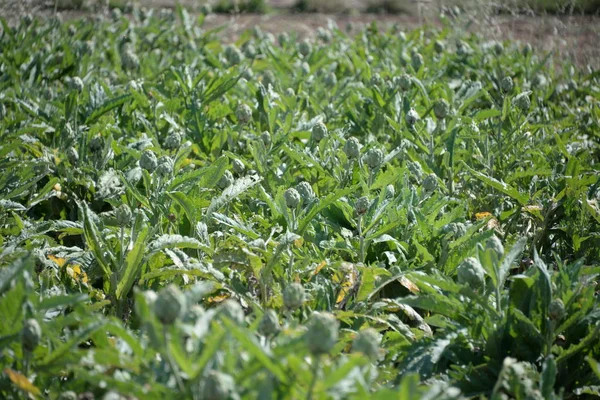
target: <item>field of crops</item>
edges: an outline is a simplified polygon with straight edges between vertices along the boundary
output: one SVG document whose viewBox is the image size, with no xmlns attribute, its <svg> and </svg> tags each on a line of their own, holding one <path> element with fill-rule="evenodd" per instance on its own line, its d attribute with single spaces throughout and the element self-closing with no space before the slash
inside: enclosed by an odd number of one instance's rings
<svg viewBox="0 0 600 400">
<path fill-rule="evenodd" d="M 1 399 L 416 399 L 583 399 L 600 395 L 600 134 L 600 71 L 578 69 L 522 44 L 489 42 L 456 31 L 449 22 L 408 32 L 371 26 L 351 35 L 333 24 L 305 40 L 284 33 L 276 37 L 256 27 L 233 43 L 203 25 L 204 18 L 181 9 L 161 11 L 136 10 L 126 18 L 116 10 L 109 18 L 91 17 L 70 20 L 22 18 L 15 26 L 3 21 L 0 36 L 0 390 Z"/>
</svg>

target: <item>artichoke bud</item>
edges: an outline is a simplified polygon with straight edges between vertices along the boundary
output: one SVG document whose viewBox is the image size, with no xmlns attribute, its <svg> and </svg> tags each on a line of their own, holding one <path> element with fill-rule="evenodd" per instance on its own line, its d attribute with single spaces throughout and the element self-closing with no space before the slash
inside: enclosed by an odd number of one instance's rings
<svg viewBox="0 0 600 400">
<path fill-rule="evenodd" d="M 239 104 L 236 110 L 236 117 L 238 120 L 240 124 L 244 125 L 248 123 L 252 120 L 252 111 L 250 107 L 248 105 L 244 104 Z"/>
<path fill-rule="evenodd" d="M 464 261 L 460 264 L 457 270 L 458 279 L 459 283 L 468 285 L 475 289 L 479 288 L 483 286 L 485 282 L 485 272 L 479 260 L 473 257 L 469 257 Z"/>
<path fill-rule="evenodd" d="M 385 191 L 385 197 L 389 199 L 389 198 L 393 198 L 395 195 L 395 187 L 391 184 L 390 184 L 386 186 Z"/>
<path fill-rule="evenodd" d="M 233 184 L 234 180 L 233 174 L 228 170 L 226 170 L 223 175 L 217 183 L 217 186 L 222 189 L 226 189 L 228 187 Z"/>
<path fill-rule="evenodd" d="M 298 45 L 298 50 L 301 55 L 305 57 L 310 54 L 312 50 L 312 46 L 309 41 L 305 40 Z"/>
<path fill-rule="evenodd" d="M 512 78 L 508 76 L 507 76 L 503 78 L 500 83 L 500 86 L 503 92 L 507 93 L 511 93 L 513 91 L 514 85 Z"/>
<path fill-rule="evenodd" d="M 218 311 L 219 315 L 227 318 L 239 325 L 243 323 L 245 315 L 243 310 L 239 303 L 232 299 L 227 299 L 219 305 Z"/>
<path fill-rule="evenodd" d="M 523 112 L 527 112 L 530 107 L 531 103 L 528 93 L 522 93 L 518 95 L 513 99 L 513 104 L 520 110 Z"/>
<path fill-rule="evenodd" d="M 132 217 L 132 212 L 130 208 L 127 204 L 122 204 L 122 205 L 118 207 L 115 211 L 115 216 L 118 226 L 124 227 L 130 224 Z"/>
<path fill-rule="evenodd" d="M 402 89 L 400 90 L 406 91 L 410 89 L 412 85 L 412 78 L 407 74 L 402 74 L 398 79 L 398 86 Z"/>
<path fill-rule="evenodd" d="M 158 160 L 155 154 L 150 150 L 144 150 L 141 155 L 139 163 L 140 167 L 150 172 L 152 172 L 157 168 L 158 164 Z"/>
<path fill-rule="evenodd" d="M 565 307 L 563 301 L 560 299 L 555 299 L 550 302 L 548 309 L 548 314 L 550 318 L 550 319 L 559 321 L 560 320 L 564 317 L 565 313 Z"/>
<path fill-rule="evenodd" d="M 365 215 L 368 210 L 370 206 L 370 201 L 367 196 L 363 196 L 358 199 L 355 204 L 355 211 L 357 215 Z"/>
<path fill-rule="evenodd" d="M 433 192 L 437 188 L 438 184 L 437 176 L 433 173 L 430 174 L 426 176 L 422 183 L 423 187 L 426 192 Z"/>
<path fill-rule="evenodd" d="M 380 149 L 376 148 L 372 148 L 366 153 L 365 158 L 365 160 L 370 169 L 376 169 L 380 167 L 383 162 L 384 157 L 383 153 Z"/>
<path fill-rule="evenodd" d="M 42 331 L 40 326 L 37 320 L 33 319 L 27 319 L 25 322 L 21 332 L 22 334 L 22 342 L 24 350 L 28 352 L 32 352 L 38 345 L 41 339 L 42 335 Z"/>
<path fill-rule="evenodd" d="M 245 171 L 245 167 L 244 163 L 240 160 L 238 159 L 234 159 L 232 162 L 232 167 L 234 172 L 238 175 L 242 175 Z"/>
<path fill-rule="evenodd" d="M 380 354 L 380 350 L 381 336 L 375 329 L 371 328 L 367 328 L 362 330 L 358 333 L 354 339 L 352 346 L 352 351 L 362 353 L 370 359 L 376 361 Z"/>
<path fill-rule="evenodd" d="M 267 131 L 261 132 L 260 139 L 265 147 L 269 147 L 270 146 L 272 141 L 271 136 L 271 134 Z"/>
<path fill-rule="evenodd" d="M 100 136 L 94 136 L 90 141 L 88 145 L 88 147 L 91 153 L 95 153 L 99 152 L 103 149 L 104 145 L 104 141 L 102 137 Z"/>
<path fill-rule="evenodd" d="M 158 161 L 158 165 L 156 170 L 156 174 L 160 176 L 167 176 L 171 174 L 172 174 L 174 167 L 174 162 L 172 158 L 168 156 L 162 156 Z"/>
<path fill-rule="evenodd" d="M 230 398 L 235 388 L 235 382 L 232 376 L 216 371 L 212 371 L 205 377 L 203 398 L 207 400 L 225 400 Z"/>
<path fill-rule="evenodd" d="M 305 335 L 305 341 L 310 352 L 314 355 L 319 355 L 328 353 L 335 345 L 337 343 L 339 331 L 339 323 L 333 315 L 329 313 L 314 312 L 309 322 L 307 331 Z"/>
<path fill-rule="evenodd" d="M 299 283 L 294 282 L 289 285 L 284 289 L 283 294 L 283 301 L 285 308 L 291 311 L 294 311 L 300 308 L 303 304 L 305 300 L 305 294 L 304 287 Z"/>
<path fill-rule="evenodd" d="M 157 295 L 157 297 L 153 304 L 154 312 L 159 321 L 165 325 L 170 325 L 174 323 L 178 317 L 180 317 L 184 312 L 186 308 L 186 297 L 174 284 L 170 284 L 163 288 Z"/>
<path fill-rule="evenodd" d="M 59 395 L 58 400 L 77 400 L 77 394 L 73 391 L 66 391 L 64 392 L 63 392 Z"/>
<path fill-rule="evenodd" d="M 411 63 L 415 71 L 419 71 L 422 66 L 423 66 L 424 62 L 423 56 L 419 53 L 412 54 Z"/>
<path fill-rule="evenodd" d="M 270 309 L 265 312 L 259 324 L 258 329 L 260 333 L 266 336 L 272 336 L 278 333 L 281 329 L 278 318 L 277 314 L 274 310 Z"/>
<path fill-rule="evenodd" d="M 312 138 L 317 142 L 321 141 L 323 139 L 327 136 L 328 132 L 327 127 L 323 123 L 319 121 L 313 126 L 312 131 Z"/>
<path fill-rule="evenodd" d="M 182 139 L 181 135 L 177 132 L 174 131 L 169 134 L 165 140 L 164 144 L 166 149 L 177 149 L 181 146 Z"/>
<path fill-rule="evenodd" d="M 288 188 L 284 193 L 284 197 L 287 207 L 294 209 L 297 207 L 300 202 L 301 198 L 299 193 L 296 189 L 292 188 Z"/>
<path fill-rule="evenodd" d="M 498 256 L 498 258 L 502 258 L 504 254 L 504 247 L 501 241 L 498 237 L 494 235 L 494 236 L 490 237 L 486 243 L 486 248 L 488 249 L 492 249 Z"/>
<path fill-rule="evenodd" d="M 350 137 L 345 143 L 343 149 L 344 152 L 349 159 L 355 159 L 359 157 L 360 155 L 361 147 L 362 147 L 359 141 L 356 137 Z"/>
<path fill-rule="evenodd" d="M 299 193 L 302 200 L 304 204 L 306 204 L 310 202 L 315 198 L 315 194 L 311 186 L 308 182 L 304 181 L 299 183 L 296 187 L 297 192 Z"/>
<path fill-rule="evenodd" d="M 438 119 L 442 119 L 444 118 L 448 115 L 450 108 L 449 103 L 444 99 L 439 99 L 434 105 L 433 110 L 435 115 Z"/>
</svg>

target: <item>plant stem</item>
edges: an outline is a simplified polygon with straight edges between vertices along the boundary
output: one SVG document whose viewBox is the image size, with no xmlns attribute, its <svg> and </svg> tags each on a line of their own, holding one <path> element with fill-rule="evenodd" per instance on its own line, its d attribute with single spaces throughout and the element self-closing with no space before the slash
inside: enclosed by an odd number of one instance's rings
<svg viewBox="0 0 600 400">
<path fill-rule="evenodd" d="M 320 356 L 316 356 L 315 361 L 314 359 L 313 370 L 312 368 L 313 375 L 307 396 L 306 400 L 312 400 L 313 396 L 314 389 L 316 385 L 320 363 L 321 359 Z"/>
<path fill-rule="evenodd" d="M 365 242 L 362 230 L 362 221 L 363 217 L 364 216 L 360 215 L 358 216 L 357 227 L 359 238 L 359 259 L 360 263 L 364 264 L 365 260 Z"/>
<path fill-rule="evenodd" d="M 169 349 L 169 335 L 167 326 L 163 324 L 163 335 L 165 339 L 165 351 L 170 368 L 172 372 L 175 377 L 178 387 L 182 394 L 185 393 L 185 386 L 184 386 L 173 359 L 171 353 Z"/>
</svg>

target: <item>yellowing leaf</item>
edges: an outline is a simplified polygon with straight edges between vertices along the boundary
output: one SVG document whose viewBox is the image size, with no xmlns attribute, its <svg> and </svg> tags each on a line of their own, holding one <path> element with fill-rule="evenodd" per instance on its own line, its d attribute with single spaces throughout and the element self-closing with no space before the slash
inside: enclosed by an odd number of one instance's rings
<svg viewBox="0 0 600 400">
<path fill-rule="evenodd" d="M 414 283 L 404 276 L 403 276 L 399 278 L 399 280 L 400 284 L 410 291 L 411 293 L 415 294 L 419 292 L 420 290 Z"/>
<path fill-rule="evenodd" d="M 322 261 L 316 268 L 313 272 L 312 275 L 314 276 L 318 274 L 327 264 L 327 262 L 326 261 Z"/>
<path fill-rule="evenodd" d="M 345 275 L 344 279 L 341 283 L 341 287 L 340 291 L 336 300 L 336 304 L 340 304 L 349 293 L 351 288 L 357 283 L 358 275 L 357 270 L 353 269 Z"/>
<path fill-rule="evenodd" d="M 52 261 L 60 267 L 62 267 L 65 265 L 66 261 L 66 259 L 65 258 L 57 257 L 51 254 L 49 254 L 48 257 L 48 259 Z"/>
<path fill-rule="evenodd" d="M 213 296 L 208 298 L 207 301 L 210 304 L 218 304 L 224 301 L 229 298 L 230 298 L 230 295 L 229 294 L 225 294 L 223 295 Z"/>
<path fill-rule="evenodd" d="M 476 212 L 474 216 L 476 220 L 481 220 L 491 216 L 493 215 L 489 212 L 478 212 L 477 214 Z"/>
<path fill-rule="evenodd" d="M 7 368 L 3 371 L 9 378 L 13 384 L 21 390 L 31 394 L 35 396 L 40 396 L 41 394 L 40 390 L 36 386 L 31 383 L 27 377 L 20 373 L 11 369 Z"/>
</svg>

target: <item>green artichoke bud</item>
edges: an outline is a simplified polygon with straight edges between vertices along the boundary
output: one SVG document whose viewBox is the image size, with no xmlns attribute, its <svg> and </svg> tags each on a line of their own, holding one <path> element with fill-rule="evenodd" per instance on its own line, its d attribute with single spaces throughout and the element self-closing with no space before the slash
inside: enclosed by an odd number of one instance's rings
<svg viewBox="0 0 600 400">
<path fill-rule="evenodd" d="M 78 399 L 77 394 L 73 391 L 67 391 L 63 392 L 59 395 L 58 400 L 76 400 Z"/>
<path fill-rule="evenodd" d="M 310 65 L 306 62 L 302 62 L 301 65 L 301 70 L 304 76 L 310 74 Z"/>
<path fill-rule="evenodd" d="M 433 108 L 434 113 L 437 119 L 443 119 L 448 115 L 450 108 L 449 103 L 444 99 L 440 99 L 435 102 Z"/>
<path fill-rule="evenodd" d="M 337 76 L 332 72 L 331 72 L 327 74 L 324 79 L 324 82 L 326 86 L 331 87 L 335 86 L 337 83 Z"/>
<path fill-rule="evenodd" d="M 343 150 L 346 155 L 349 159 L 356 159 L 360 156 L 361 148 L 362 147 L 359 141 L 356 137 L 351 137 L 346 140 L 346 141 L 344 145 Z"/>
<path fill-rule="evenodd" d="M 544 87 L 548 84 L 548 80 L 545 75 L 541 74 L 537 74 L 533 77 L 532 81 L 532 85 L 535 87 Z"/>
<path fill-rule="evenodd" d="M 564 317 L 565 313 L 565 307 L 563 301 L 560 299 L 555 299 L 550 302 L 548 309 L 548 314 L 550 318 L 550 319 L 558 321 L 562 319 Z"/>
<path fill-rule="evenodd" d="M 129 225 L 131 223 L 132 217 L 132 212 L 130 208 L 127 204 L 121 204 L 115 211 L 115 218 L 117 222 L 118 226 L 124 227 Z"/>
<path fill-rule="evenodd" d="M 236 110 L 236 119 L 237 117 L 239 123 L 243 125 L 247 124 L 248 123 L 252 120 L 252 111 L 251 109 L 248 105 L 244 104 L 239 104 Z"/>
<path fill-rule="evenodd" d="M 493 48 L 495 54 L 499 56 L 500 55 L 504 52 L 504 48 L 501 42 L 495 42 Z"/>
<path fill-rule="evenodd" d="M 365 155 L 365 160 L 370 169 L 376 169 L 380 167 L 383 162 L 384 157 L 383 153 L 380 149 L 376 148 L 372 148 L 368 150 L 368 151 Z"/>
<path fill-rule="evenodd" d="M 270 86 L 275 88 L 277 82 L 276 78 L 274 74 L 271 70 L 266 70 L 268 71 L 265 71 L 262 77 L 262 81 L 264 86 L 267 88 Z"/>
<path fill-rule="evenodd" d="M 186 297 L 174 284 L 170 284 L 159 291 L 156 299 L 153 304 L 154 312 L 156 316 L 163 325 L 172 325 L 176 320 L 179 317 L 183 314 L 186 308 Z"/>
<path fill-rule="evenodd" d="M 528 56 L 533 50 L 531 44 L 527 43 L 523 48 L 523 50 L 522 51 L 524 56 Z"/>
<path fill-rule="evenodd" d="M 296 189 L 300 196 L 304 204 L 306 204 L 310 202 L 314 199 L 315 195 L 315 194 L 311 186 L 308 182 L 304 181 L 299 183 L 296 187 Z"/>
<path fill-rule="evenodd" d="M 294 209 L 297 207 L 301 200 L 301 199 L 300 195 L 296 189 L 292 188 L 288 188 L 284 193 L 284 197 L 287 207 Z"/>
<path fill-rule="evenodd" d="M 422 184 L 425 191 L 429 192 L 433 192 L 437 188 L 438 184 L 437 176 L 433 173 L 431 173 L 424 179 Z"/>
<path fill-rule="evenodd" d="M 498 256 L 498 258 L 502 258 L 504 254 L 504 247 L 501 241 L 496 235 L 490 237 L 486 243 L 486 248 L 488 249 L 492 249 Z"/>
<path fill-rule="evenodd" d="M 480 288 L 484 285 L 485 281 L 485 272 L 479 260 L 473 257 L 469 257 L 464 261 L 460 264 L 457 270 L 458 279 L 459 283 L 468 285 L 474 289 Z"/>
<path fill-rule="evenodd" d="M 239 175 L 242 175 L 245 171 L 245 167 L 244 163 L 240 160 L 238 159 L 234 159 L 232 162 L 232 167 L 235 173 Z"/>
<path fill-rule="evenodd" d="M 271 134 L 267 131 L 261 132 L 260 139 L 266 148 L 270 146 L 272 141 L 271 138 Z"/>
<path fill-rule="evenodd" d="M 232 45 L 228 45 L 225 49 L 224 51 L 224 55 L 226 60 L 230 67 L 231 66 L 236 65 L 241 63 L 244 57 L 242 53 L 236 46 Z"/>
<path fill-rule="evenodd" d="M 288 97 L 295 97 L 295 92 L 293 88 L 287 88 L 285 91 L 285 96 Z"/>
<path fill-rule="evenodd" d="M 158 164 L 158 160 L 155 154 L 150 150 L 144 150 L 141 155 L 139 163 L 140 167 L 150 172 L 152 172 L 157 168 Z"/>
<path fill-rule="evenodd" d="M 443 53 L 445 50 L 445 44 L 441 41 L 437 40 L 436 42 L 435 40 L 434 47 L 435 51 L 439 54 Z"/>
<path fill-rule="evenodd" d="M 171 174 L 172 174 L 174 167 L 174 162 L 172 158 L 168 156 L 162 156 L 158 161 L 158 165 L 156 169 L 156 174 L 159 176 L 167 176 Z"/>
<path fill-rule="evenodd" d="M 104 141 L 102 137 L 100 136 L 94 136 L 90 141 L 88 145 L 88 147 L 91 153 L 95 153 L 99 152 L 103 149 L 104 145 Z"/>
<path fill-rule="evenodd" d="M 513 100 L 513 104 L 519 109 L 523 112 L 527 112 L 530 107 L 531 103 L 528 93 L 524 92 L 516 96 Z"/>
<path fill-rule="evenodd" d="M 283 301 L 285 308 L 291 311 L 294 311 L 301 308 L 306 298 L 304 288 L 300 283 L 293 282 L 284 289 L 283 294 Z"/>
<path fill-rule="evenodd" d="M 201 6 L 200 11 L 200 13 L 205 16 L 211 14 L 212 12 L 212 7 L 210 3 L 205 3 Z"/>
<path fill-rule="evenodd" d="M 250 42 L 247 42 L 245 46 L 243 46 L 243 53 L 245 56 L 246 57 L 251 59 L 255 57 L 257 53 L 255 46 Z M 263 81 L 265 80 L 263 77 Z M 266 86 L 267 86 L 266 82 L 265 85 Z"/>
<path fill-rule="evenodd" d="M 385 197 L 389 199 L 389 198 L 393 198 L 395 195 L 395 187 L 391 184 L 390 184 L 386 186 L 385 191 Z"/>
<path fill-rule="evenodd" d="M 232 174 L 229 170 L 226 170 L 223 175 L 220 179 L 217 184 L 218 188 L 225 189 L 230 186 L 234 182 L 234 178 Z"/>
<path fill-rule="evenodd" d="M 369 208 L 371 203 L 368 197 L 364 196 L 358 199 L 355 204 L 355 211 L 357 215 L 363 215 L 367 212 Z"/>
<path fill-rule="evenodd" d="M 410 75 L 406 74 L 402 74 L 398 79 L 398 84 L 401 89 L 401 90 L 405 91 L 409 90 L 412 86 L 412 79 Z"/>
<path fill-rule="evenodd" d="M 326 125 L 319 121 L 313 126 L 312 131 L 312 138 L 317 142 L 321 141 L 323 139 L 328 135 L 328 131 Z"/>
<path fill-rule="evenodd" d="M 70 89 L 77 92 L 82 92 L 84 86 L 83 82 L 81 78 L 76 76 L 67 80 L 67 84 L 69 88 Z"/>
<path fill-rule="evenodd" d="M 418 114 L 414 108 L 411 108 L 407 113 L 405 119 L 406 119 L 406 123 L 410 126 L 412 126 L 417 122 L 418 122 L 420 118 Z"/>
<path fill-rule="evenodd" d="M 77 149 L 73 147 L 69 147 L 71 148 L 67 149 L 67 157 L 70 163 L 74 165 L 78 163 L 79 159 L 79 155 Z"/>
<path fill-rule="evenodd" d="M 411 62 L 412 66 L 415 71 L 419 71 L 423 65 L 424 64 L 424 60 L 422 55 L 420 53 L 416 53 L 412 55 Z"/>
<path fill-rule="evenodd" d="M 216 371 L 210 371 L 205 379 L 204 386 L 203 399 L 210 400 L 228 400 L 235 391 L 235 382 L 232 376 Z"/>
<path fill-rule="evenodd" d="M 381 336 L 375 329 L 371 328 L 367 328 L 360 331 L 356 336 L 353 342 L 352 347 L 352 351 L 362 353 L 370 359 L 376 361 L 380 354 L 380 350 Z"/>
<path fill-rule="evenodd" d="M 237 324 L 242 324 L 244 321 L 245 315 L 243 310 L 239 303 L 235 300 L 231 299 L 227 299 L 219 305 L 218 310 L 218 314 L 231 320 Z"/>
<path fill-rule="evenodd" d="M 269 308 L 263 315 L 258 327 L 259 332 L 265 336 L 272 336 L 278 333 L 281 328 L 279 322 L 277 313 L 273 310 Z"/>
<path fill-rule="evenodd" d="M 307 40 L 303 40 L 298 46 L 298 50 L 301 55 L 305 57 L 309 55 L 310 54 L 312 50 L 312 46 L 310 42 Z"/>
<path fill-rule="evenodd" d="M 338 339 L 339 329 L 339 323 L 333 315 L 329 313 L 314 312 L 309 322 L 307 331 L 305 335 L 305 341 L 310 352 L 314 355 L 326 354 L 334 347 Z"/>
<path fill-rule="evenodd" d="M 289 42 L 289 34 L 286 32 L 282 32 L 281 34 L 280 32 L 277 38 L 279 45 L 282 47 Z"/>
<path fill-rule="evenodd" d="M 169 134 L 165 140 L 164 145 L 166 149 L 178 149 L 180 146 L 182 141 L 182 137 L 178 132 L 174 131 Z"/>
<path fill-rule="evenodd" d="M 119 392 L 113 391 L 112 390 L 107 392 L 106 392 L 102 398 L 102 400 L 126 400 L 126 398 L 118 393 Z"/>
<path fill-rule="evenodd" d="M 421 163 L 409 161 L 407 163 L 407 167 L 410 172 L 418 179 L 420 180 L 423 178 L 424 172 L 420 164 Z"/>
<path fill-rule="evenodd" d="M 512 78 L 508 76 L 507 76 L 503 78 L 500 83 L 500 86 L 503 92 L 507 93 L 511 93 L 512 92 L 514 88 L 514 84 Z"/>
<path fill-rule="evenodd" d="M 32 352 L 38 345 L 41 339 L 42 335 L 42 331 L 40 326 L 37 320 L 33 319 L 27 319 L 25 322 L 21 332 L 22 334 L 22 342 L 24 350 L 28 352 Z"/>
</svg>

